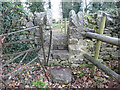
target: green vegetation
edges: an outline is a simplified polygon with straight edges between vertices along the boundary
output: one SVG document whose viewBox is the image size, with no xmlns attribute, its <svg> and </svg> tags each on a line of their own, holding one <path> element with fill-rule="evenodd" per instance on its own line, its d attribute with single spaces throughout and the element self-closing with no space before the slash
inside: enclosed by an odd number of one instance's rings
<svg viewBox="0 0 120 90">
<path fill-rule="evenodd" d="M 85 74 L 85 70 L 82 70 L 81 73 L 77 72 L 76 73 L 77 75 L 81 77 Z"/>
<path fill-rule="evenodd" d="M 110 8 L 110 9 L 115 8 L 116 8 L 116 2 L 91 2 L 86 6 L 85 11 L 89 11 L 89 13 L 95 13 L 99 11 L 99 10 L 106 11 Z"/>
<path fill-rule="evenodd" d="M 69 13 L 71 10 L 75 10 L 76 14 L 80 9 L 81 5 L 81 2 L 61 2 L 62 4 L 62 8 L 63 18 L 69 18 Z"/>
<path fill-rule="evenodd" d="M 82 68 L 92 68 L 92 64 L 80 64 L 79 67 Z"/>
<path fill-rule="evenodd" d="M 0 34 L 11 32 L 17 30 L 21 28 L 21 27 L 18 26 L 22 23 L 19 21 L 22 16 L 24 16 L 24 18 L 27 14 L 23 9 L 23 7 L 21 3 L 19 2 L 20 3 L 16 2 L 12 3 L 13 2 L 3 2 L 1 3 L 1 7 L 0 11 L 4 13 L 1 14 L 3 14 L 2 21 L 2 26 L 4 27 L 1 27 Z"/>
<path fill-rule="evenodd" d="M 60 25 L 58 24 L 52 24 L 53 29 L 59 29 L 60 27 Z"/>
<path fill-rule="evenodd" d="M 23 29 L 21 25 L 21 20 L 20 22 L 21 17 L 25 17 L 29 14 L 25 12 L 21 3 L 19 2 L 13 2 L 15 3 L 9 2 L 2 2 L 2 7 L 1 11 L 3 12 L 2 23 L 2 28 L 1 26 L 0 34 L 2 34 L 16 31 L 22 29 Z M 14 44 L 10 46 L 6 46 L 5 50 L 4 48 L 3 54 L 9 53 L 10 55 L 10 53 L 22 51 L 29 48 L 31 46 L 27 45 L 30 43 L 29 42 L 25 42 L 25 43 Z M 15 41 L 20 40 L 19 36 L 25 35 L 25 34 L 21 32 L 22 33 L 17 33 L 19 34 L 12 36 L 14 35 L 10 35 L 6 38 L 6 42 L 11 42 Z M 28 37 L 28 36 L 29 35 L 25 36 Z"/>
<path fill-rule="evenodd" d="M 99 26 L 98 26 L 96 21 L 97 20 L 93 19 L 98 17 L 95 17 L 89 14 L 85 13 L 84 17 L 82 18 L 88 22 L 86 23 L 85 21 L 83 24 L 84 27 L 88 27 L 97 31 L 98 31 Z"/>
<path fill-rule="evenodd" d="M 30 84 L 33 85 L 34 85 L 38 88 L 47 88 L 47 86 L 43 81 L 43 77 L 40 77 L 41 80 L 36 80 Z"/>
<path fill-rule="evenodd" d="M 21 21 L 22 17 L 24 19 L 28 17 L 29 16 L 29 12 L 28 14 L 24 9 L 25 8 L 21 2 L 2 2 L 0 7 L 0 12 L 2 12 L 3 17 L 1 18 L 2 26 L 0 29 L 0 34 L 6 34 L 8 33 L 17 31 L 23 29 L 24 25 L 23 26 Z M 3 50 L 3 54 L 11 54 L 24 51 L 29 49 L 33 47 L 37 47 L 38 46 L 34 43 L 36 42 L 31 41 L 27 41 L 27 42 L 18 43 L 10 45 L 7 45 Z M 31 34 L 34 36 L 35 34 L 35 30 L 32 32 L 28 32 L 30 31 L 25 32 L 21 32 L 14 35 L 10 35 L 6 37 L 5 42 L 6 43 L 10 42 L 14 42 L 19 41 L 25 39 L 29 39 Z M 41 9 L 38 7 L 37 6 L 37 10 L 38 11 L 41 12 L 39 11 L 44 11 L 42 3 L 36 3 L 29 3 L 30 5 L 29 9 L 33 10 L 31 11 L 36 11 L 35 8 L 34 10 L 36 4 L 40 6 L 41 8 Z M 29 61 L 34 58 L 35 58 L 38 51 L 39 50 L 31 52 L 25 57 L 24 61 L 26 62 Z M 19 62 L 23 57 L 23 56 L 20 57 L 15 60 L 15 62 Z M 13 56 L 12 56 L 8 57 L 6 58 L 9 59 L 13 58 Z M 34 7 L 33 9 L 32 6 L 33 7 Z"/>
<path fill-rule="evenodd" d="M 34 11 L 39 12 L 43 12 L 44 10 L 44 2 L 36 2 L 28 3 L 29 2 L 25 3 L 29 5 L 28 9 L 29 8 L 32 13 L 36 12 Z"/>
</svg>

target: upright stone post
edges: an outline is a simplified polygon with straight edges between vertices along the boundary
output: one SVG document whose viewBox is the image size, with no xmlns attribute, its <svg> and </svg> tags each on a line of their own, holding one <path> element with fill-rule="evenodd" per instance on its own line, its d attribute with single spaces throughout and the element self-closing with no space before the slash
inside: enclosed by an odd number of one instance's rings
<svg viewBox="0 0 120 90">
<path fill-rule="evenodd" d="M 69 57 L 69 62 L 71 65 L 77 67 L 75 66 L 79 66 L 79 64 L 83 64 L 84 63 L 83 58 L 83 54 L 82 52 L 85 48 L 85 44 L 84 46 L 85 42 L 83 40 L 83 34 L 82 36 L 83 28 L 82 24 L 79 24 L 81 22 L 82 23 L 83 22 L 83 18 L 82 15 L 83 17 L 82 13 L 80 13 L 77 15 L 74 10 L 71 10 L 69 14 L 69 19 L 68 34 L 68 43 Z M 80 15 L 82 18 L 79 18 L 79 21 L 78 18 Z"/>
<path fill-rule="evenodd" d="M 47 57 L 46 61 L 48 62 L 46 62 L 48 66 L 49 60 L 50 58 L 51 60 L 50 53 L 51 55 L 52 42 L 52 14 L 51 9 L 48 9 L 46 12 L 45 18 L 46 22 L 45 20 L 46 24 L 45 28 L 46 27 L 45 29 L 46 31 L 45 30 L 46 35 L 45 36 L 46 40 L 45 47 L 46 51 L 47 55 L 46 53 Z M 47 37 L 47 38 L 46 39 L 46 37 Z"/>
<path fill-rule="evenodd" d="M 52 42 L 52 40 L 50 40 L 52 29 L 52 14 L 51 9 L 49 9 L 45 12 L 35 13 L 36 18 L 35 19 L 37 23 L 38 26 L 39 24 L 40 28 L 37 30 L 36 35 L 36 36 L 40 36 L 41 37 L 39 38 L 38 39 L 38 40 L 35 41 L 39 43 L 39 41 L 41 41 L 40 39 L 41 38 L 42 40 L 42 42 L 41 44 L 43 49 L 41 49 L 41 51 L 39 53 L 41 57 L 40 58 L 42 61 L 44 58 L 45 62 L 43 62 L 47 64 L 48 60 L 48 58 L 52 58 L 48 56 L 50 56 L 50 52 L 52 51 L 50 51 L 52 44 L 51 46 L 49 45 L 53 43 Z"/>
</svg>

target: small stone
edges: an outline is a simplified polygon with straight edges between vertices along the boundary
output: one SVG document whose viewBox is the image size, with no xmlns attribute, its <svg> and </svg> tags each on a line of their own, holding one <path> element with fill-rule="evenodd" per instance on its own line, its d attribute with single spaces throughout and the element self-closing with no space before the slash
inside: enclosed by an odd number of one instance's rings
<svg viewBox="0 0 120 90">
<path fill-rule="evenodd" d="M 21 20 L 21 25 L 26 25 L 27 23 L 27 22 L 26 18 L 22 17 L 21 16 L 20 22 Z"/>
<path fill-rule="evenodd" d="M 29 85 L 25 85 L 25 88 L 29 88 Z"/>
<path fill-rule="evenodd" d="M 71 64 L 71 67 L 78 67 L 80 65 L 78 64 Z"/>
<path fill-rule="evenodd" d="M 0 16 L 1 18 L 2 14 L 0 11 Z"/>
<path fill-rule="evenodd" d="M 69 40 L 69 44 L 77 44 L 78 43 L 78 39 L 74 38 L 70 39 Z"/>
<path fill-rule="evenodd" d="M 44 17 L 45 19 L 45 12 L 39 12 L 41 13 L 36 12 L 34 13 L 35 17 L 34 23 L 37 25 L 43 25 L 45 22 Z"/>
<path fill-rule="evenodd" d="M 33 17 L 29 16 L 28 15 L 28 20 L 32 22 L 33 22 Z"/>
<path fill-rule="evenodd" d="M 26 25 L 26 27 L 33 27 L 35 25 L 31 22 L 28 22 Z"/>
</svg>

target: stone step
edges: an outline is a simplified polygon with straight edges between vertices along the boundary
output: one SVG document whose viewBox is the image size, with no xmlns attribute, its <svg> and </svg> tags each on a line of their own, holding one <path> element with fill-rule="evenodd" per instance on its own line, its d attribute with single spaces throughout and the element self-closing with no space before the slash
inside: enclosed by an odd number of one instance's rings
<svg viewBox="0 0 120 90">
<path fill-rule="evenodd" d="M 60 34 L 56 33 L 53 35 L 53 50 L 62 50 L 66 49 L 67 51 L 68 47 L 68 39 L 67 34 L 59 33 Z"/>
<path fill-rule="evenodd" d="M 60 67 L 62 68 L 60 68 L 56 67 L 54 68 L 53 68 L 49 70 L 51 78 L 51 79 L 54 83 L 67 84 L 71 82 L 72 78 L 72 74 L 71 69 L 65 68 Z"/>
<path fill-rule="evenodd" d="M 53 60 L 54 59 L 67 60 L 69 59 L 69 54 L 68 50 L 53 50 L 51 54 Z"/>
</svg>

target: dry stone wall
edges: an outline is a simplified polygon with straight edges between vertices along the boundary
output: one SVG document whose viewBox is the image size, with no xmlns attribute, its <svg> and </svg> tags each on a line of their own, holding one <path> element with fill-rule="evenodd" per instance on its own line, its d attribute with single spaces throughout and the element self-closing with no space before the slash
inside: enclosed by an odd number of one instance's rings
<svg viewBox="0 0 120 90">
<path fill-rule="evenodd" d="M 87 44 L 85 40 L 84 41 L 84 37 L 81 33 L 85 31 L 85 28 L 83 26 L 83 13 L 81 12 L 80 11 L 77 15 L 73 9 L 71 12 L 70 10 L 69 17 L 69 21 L 68 30 L 67 34 L 59 34 L 53 35 L 53 46 L 51 55 L 52 59 L 53 60 L 50 60 L 49 64 L 58 65 L 65 65 L 75 67 L 80 65 L 81 64 L 86 63 L 86 61 L 85 61 L 83 56 L 83 52 L 86 51 L 86 46 Z"/>
<path fill-rule="evenodd" d="M 83 36 L 82 33 L 89 30 L 88 28 L 84 28 L 83 25 L 84 22 L 86 22 L 83 18 L 84 14 L 82 12 L 78 12 L 77 15 L 74 10 L 71 10 L 69 14 L 69 23 L 68 27 L 67 34 L 56 34 L 51 37 L 53 37 L 52 40 L 51 54 L 50 57 L 49 65 L 64 65 L 71 66 L 75 67 L 80 65 L 81 64 L 86 64 L 84 63 L 90 64 L 83 56 L 83 52 L 86 52 L 91 54 L 91 56 L 94 56 L 95 46 L 95 44 L 96 40 L 94 39 L 90 40 Z M 46 56 L 47 59 L 49 49 L 50 31 L 51 29 L 52 31 L 52 15 L 51 10 L 47 10 L 46 12 L 34 13 L 34 16 L 30 17 L 31 16 L 25 17 L 21 17 L 20 21 L 23 28 L 27 28 L 39 25 L 43 30 L 44 36 L 43 34 L 45 41 L 44 39 L 45 43 L 44 44 Z M 108 44 L 102 42 L 101 50 L 100 53 L 100 57 L 98 58 L 105 60 L 113 60 L 118 58 L 118 51 L 117 47 L 112 45 Z M 117 33 L 113 32 L 113 30 L 109 30 L 105 29 L 104 34 L 109 36 L 116 37 L 117 37 Z M 41 60 L 43 60 L 43 53 L 42 48 L 40 52 L 39 52 Z M 35 34 L 35 38 L 36 37 L 40 36 L 39 31 L 39 29 L 37 29 Z M 39 38 L 35 40 L 36 44 L 40 43 L 40 39 Z M 20 39 L 26 38 L 23 36 L 19 36 L 22 38 Z M 32 38 L 32 35 L 29 37 Z M 1 14 L 0 12 L 0 16 L 1 18 Z M 14 22 L 15 24 L 15 21 Z"/>
<path fill-rule="evenodd" d="M 69 56 L 69 60 L 70 64 L 77 66 L 79 65 L 77 64 L 81 64 L 86 63 L 90 64 L 91 63 L 87 61 L 82 55 L 83 54 L 82 52 L 84 51 L 91 54 L 91 56 L 94 56 L 95 46 L 96 40 L 94 39 L 87 39 L 86 37 L 82 36 L 82 33 L 86 31 L 90 31 L 89 30 L 88 28 L 84 28 L 83 26 L 83 22 L 85 22 L 85 20 L 83 20 L 83 14 L 82 12 L 78 12 L 77 14 L 72 10 L 71 12 L 70 10 L 69 17 L 69 21 L 70 25 L 69 23 L 68 36 L 68 44 Z M 108 44 L 104 42 L 102 42 L 100 53 L 99 59 L 102 60 L 100 59 L 107 60 L 117 60 L 119 56 L 118 53 L 119 51 L 117 50 L 119 50 L 117 46 L 114 46 L 110 44 Z M 105 29 L 104 33 L 105 35 L 118 38 L 118 34 L 112 30 Z"/>
<path fill-rule="evenodd" d="M 44 44 L 45 51 L 46 57 L 47 59 L 48 55 L 49 48 L 50 34 L 50 30 L 52 30 L 52 13 L 50 9 L 46 10 L 48 11 L 37 13 L 35 11 L 35 16 L 34 21 L 35 25 L 39 25 L 43 32 Z M 41 57 L 40 56 L 41 60 L 45 59 L 43 57 L 43 53 L 42 48 L 39 53 Z M 36 36 L 40 36 L 40 31 L 38 30 L 37 29 Z M 35 41 L 40 43 L 41 40 L 38 39 L 38 40 Z M 50 58 L 51 60 L 51 57 Z"/>
</svg>

